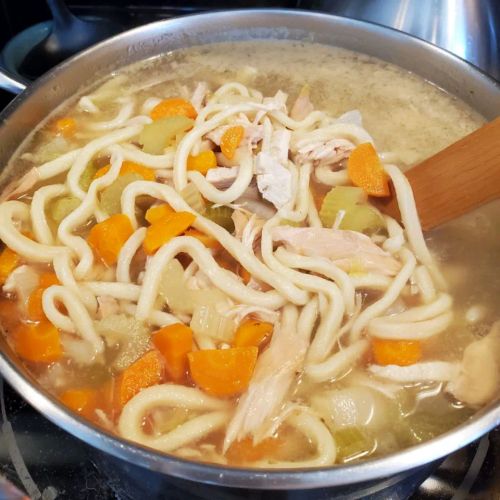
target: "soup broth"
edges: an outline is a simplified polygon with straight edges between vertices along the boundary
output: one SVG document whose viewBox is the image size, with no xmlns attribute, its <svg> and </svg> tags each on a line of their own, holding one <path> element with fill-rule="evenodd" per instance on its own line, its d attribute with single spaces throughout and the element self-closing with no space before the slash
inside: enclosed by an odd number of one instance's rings
<svg viewBox="0 0 500 500">
<path fill-rule="evenodd" d="M 1 318 L 7 340 L 38 382 L 74 412 L 124 438 L 189 459 L 237 466 L 294 468 L 332 465 L 380 456 L 432 438 L 460 424 L 498 395 L 500 331 L 498 325 L 500 204 L 491 204 L 422 236 L 419 224 L 407 218 L 402 225 L 381 215 L 367 196 L 388 196 L 388 180 L 412 202 L 401 172 L 483 125 L 484 119 L 463 103 L 415 75 L 368 56 L 316 44 L 256 41 L 210 45 L 177 51 L 128 67 L 64 104 L 35 131 L 6 169 L 3 178 L 27 172 L 23 179 L 6 187 L 0 210 L 0 236 L 5 246 L 0 256 Z"/>
</svg>

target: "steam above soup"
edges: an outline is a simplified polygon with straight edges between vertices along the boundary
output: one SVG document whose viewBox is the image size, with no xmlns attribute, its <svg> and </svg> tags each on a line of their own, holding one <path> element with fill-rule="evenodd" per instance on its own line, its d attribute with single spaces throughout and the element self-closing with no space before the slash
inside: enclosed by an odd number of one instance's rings
<svg viewBox="0 0 500 500">
<path fill-rule="evenodd" d="M 9 344 L 44 387 L 74 412 L 127 439 L 192 460 L 258 467 L 301 467 L 326 466 L 384 454 L 431 438 L 466 420 L 473 411 L 498 395 L 500 328 L 496 322 L 493 298 L 498 291 L 498 277 L 487 291 L 468 276 L 474 274 L 464 255 L 482 230 L 486 257 L 492 253 L 491 235 L 498 207 L 493 206 L 433 233 L 429 251 L 403 170 L 482 124 L 480 117 L 429 84 L 379 61 L 341 50 L 304 44 L 251 42 L 185 50 L 125 70 L 48 118 L 6 172 L 23 168 L 25 176 L 5 188 L 0 210 L 2 321 Z M 402 225 L 377 211 L 370 198 L 390 196 L 389 182 L 401 201 Z M 481 228 L 469 223 L 481 216 Z"/>
</svg>

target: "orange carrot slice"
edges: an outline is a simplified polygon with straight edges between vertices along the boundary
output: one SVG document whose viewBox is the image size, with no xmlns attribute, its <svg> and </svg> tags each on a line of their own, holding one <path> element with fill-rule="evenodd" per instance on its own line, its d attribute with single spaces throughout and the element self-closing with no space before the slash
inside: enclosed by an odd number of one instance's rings
<svg viewBox="0 0 500 500">
<path fill-rule="evenodd" d="M 195 219 L 195 215 L 189 212 L 177 212 L 173 214 L 158 220 L 147 228 L 146 235 L 143 244 L 143 248 L 148 255 L 152 255 L 162 246 L 175 237 L 178 236 L 191 226 Z"/>
<path fill-rule="evenodd" d="M 242 347 L 253 346 L 258 347 L 263 341 L 267 337 L 272 334 L 274 328 L 272 323 L 260 321 L 253 319 L 248 319 L 241 323 L 235 333 L 234 342 L 234 347 Z"/>
<path fill-rule="evenodd" d="M 92 227 L 89 233 L 87 240 L 94 251 L 107 265 L 113 265 L 117 262 L 118 255 L 121 249 L 133 232 L 133 227 L 128 217 L 123 214 L 116 214 L 101 222 Z"/>
<path fill-rule="evenodd" d="M 57 135 L 62 135 L 67 138 L 73 136 L 76 131 L 76 123 L 75 119 L 68 117 L 64 117 L 57 120 L 54 125 L 54 129 Z"/>
<path fill-rule="evenodd" d="M 165 203 L 165 204 L 158 205 L 150 207 L 146 212 L 145 217 L 147 221 L 151 224 L 159 220 L 167 217 L 175 213 L 175 211 L 170 205 Z"/>
<path fill-rule="evenodd" d="M 29 324 L 25 323 L 20 324 L 14 333 L 14 349 L 21 357 L 28 361 L 48 363 L 56 361 L 61 357 L 63 353 L 60 341 L 60 334 L 56 327 L 46 320 L 43 320 L 37 323 L 33 323 Z"/>
<path fill-rule="evenodd" d="M 114 395 L 116 404 L 121 408 L 134 396 L 143 389 L 160 383 L 162 379 L 163 365 L 159 351 L 153 350 L 145 354 L 126 369 L 115 379 Z"/>
<path fill-rule="evenodd" d="M 154 181 L 156 177 L 153 169 L 144 166 L 130 161 L 124 161 L 120 169 L 119 176 L 122 176 L 131 173 L 136 173 L 143 177 L 145 181 L 146 180 L 150 181 Z M 94 179 L 100 178 L 106 174 L 110 170 L 110 165 L 106 165 L 98 170 L 94 175 Z"/>
<path fill-rule="evenodd" d="M 422 356 L 422 350 L 421 343 L 417 341 L 396 340 L 388 339 L 372 338 L 372 351 L 376 363 L 380 365 L 392 365 L 407 366 L 418 362 Z"/>
<path fill-rule="evenodd" d="M 238 441 L 233 442 L 225 454 L 230 463 L 235 464 L 243 464 L 260 460 L 273 455 L 284 443 L 282 439 L 278 437 L 271 437 L 263 440 L 254 446 L 252 438 L 248 437 Z"/>
<path fill-rule="evenodd" d="M 228 128 L 221 137 L 220 145 L 221 151 L 227 159 L 231 159 L 234 157 L 236 150 L 239 146 L 243 138 L 244 134 L 244 126 L 239 125 Z"/>
<path fill-rule="evenodd" d="M 96 406 L 97 398 L 97 394 L 95 390 L 90 388 L 80 388 L 78 389 L 69 389 L 65 391 L 59 396 L 62 403 L 73 411 L 81 414 L 89 418 Z"/>
<path fill-rule="evenodd" d="M 217 167 L 217 160 L 214 152 L 210 150 L 201 152 L 197 155 L 189 155 L 187 161 L 187 171 L 197 171 L 204 175 L 211 169 Z"/>
<path fill-rule="evenodd" d="M 165 369 L 170 378 L 176 382 L 181 382 L 185 380 L 188 367 L 188 361 L 187 354 L 193 350 L 193 334 L 191 328 L 181 323 L 176 323 L 162 328 L 152 334 L 152 342 L 166 360 Z"/>
<path fill-rule="evenodd" d="M 217 249 L 221 248 L 219 241 L 211 236 L 197 230 L 193 228 L 189 228 L 191 229 L 186 230 L 184 234 L 185 236 L 189 236 L 193 237 L 197 239 L 206 247 L 212 249 Z"/>
<path fill-rule="evenodd" d="M 9 248 L 5 247 L 0 255 L 0 285 L 4 284 L 7 278 L 11 273 L 19 264 L 21 259 L 19 255 Z"/>
<path fill-rule="evenodd" d="M 182 115 L 194 120 L 197 116 L 197 112 L 190 102 L 184 99 L 183 98 L 172 98 L 164 99 L 153 108 L 150 113 L 150 117 L 155 120 L 172 116 L 177 116 Z"/>
<path fill-rule="evenodd" d="M 253 346 L 249 347 L 237 347 L 220 350 L 202 350 L 189 353 L 188 357 L 191 376 L 196 385 L 209 394 L 217 396 L 233 396 L 242 392 L 247 388 L 253 373 L 258 353 L 258 349 Z"/>
<path fill-rule="evenodd" d="M 372 144 L 370 143 L 363 143 L 358 146 L 352 151 L 348 161 L 347 169 L 348 175 L 352 183 L 366 191 L 369 195 L 377 197 L 384 197 L 390 195 L 388 180 L 389 178 L 383 167 L 381 162 Z"/>
<path fill-rule="evenodd" d="M 33 321 L 38 321 L 46 318 L 43 311 L 42 300 L 43 293 L 49 286 L 60 284 L 60 283 L 54 272 L 45 272 L 40 275 L 38 287 L 32 292 L 28 298 L 26 306 L 27 310 L 28 318 Z"/>
</svg>

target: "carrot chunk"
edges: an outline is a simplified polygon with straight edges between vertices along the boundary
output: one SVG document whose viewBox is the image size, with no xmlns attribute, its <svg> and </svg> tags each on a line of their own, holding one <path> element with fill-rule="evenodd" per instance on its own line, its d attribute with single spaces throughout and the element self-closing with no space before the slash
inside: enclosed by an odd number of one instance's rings
<svg viewBox="0 0 500 500">
<path fill-rule="evenodd" d="M 54 125 L 55 134 L 62 135 L 67 138 L 73 136 L 76 131 L 76 123 L 75 119 L 68 117 L 64 117 L 57 120 Z"/>
<path fill-rule="evenodd" d="M 90 388 L 81 388 L 79 389 L 69 389 L 63 392 L 60 396 L 60 401 L 66 406 L 75 412 L 83 415 L 89 418 L 96 406 L 97 398 L 96 391 Z"/>
<path fill-rule="evenodd" d="M 193 334 L 191 328 L 181 323 L 176 323 L 162 328 L 152 334 L 152 342 L 166 360 L 165 370 L 169 377 L 176 382 L 182 382 L 186 377 L 188 366 L 188 361 L 187 354 L 193 350 Z"/>
<path fill-rule="evenodd" d="M 248 284 L 250 281 L 252 277 L 252 276 L 243 266 L 239 265 L 238 268 L 238 274 L 242 279 L 244 284 Z"/>
<path fill-rule="evenodd" d="M 139 164 L 129 161 L 124 161 L 120 169 L 119 176 L 123 176 L 130 173 L 136 173 L 143 177 L 144 180 L 154 181 L 156 177 L 155 174 L 154 169 L 149 168 Z M 98 170 L 94 175 L 94 179 L 100 178 L 106 174 L 110 170 L 110 165 L 106 165 Z"/>
<path fill-rule="evenodd" d="M 117 262 L 118 255 L 121 249 L 133 232 L 133 227 L 128 217 L 123 214 L 116 214 L 97 224 L 91 228 L 87 240 L 94 251 L 107 265 L 113 265 Z"/>
<path fill-rule="evenodd" d="M 7 278 L 15 268 L 19 266 L 20 260 L 20 256 L 9 248 L 5 247 L 0 255 L 0 285 L 4 284 Z"/>
<path fill-rule="evenodd" d="M 146 212 L 145 217 L 147 221 L 151 224 L 159 220 L 167 217 L 175 213 L 175 211 L 169 204 L 165 203 L 165 204 L 158 205 L 150 207 Z"/>
<path fill-rule="evenodd" d="M 204 175 L 211 169 L 217 167 L 217 160 L 214 152 L 210 150 L 201 152 L 197 156 L 189 155 L 187 161 L 187 171 L 197 171 Z"/>
<path fill-rule="evenodd" d="M 147 228 L 146 235 L 143 244 L 143 248 L 148 255 L 152 255 L 162 246 L 175 237 L 183 233 L 195 220 L 195 215 L 189 212 L 178 212 L 158 220 Z"/>
<path fill-rule="evenodd" d="M 21 357 L 29 361 L 49 363 L 57 360 L 61 357 L 63 353 L 61 345 L 59 332 L 56 327 L 46 320 L 41 320 L 40 322 L 31 324 L 23 323 L 16 329 L 13 336 L 14 342 L 14 349 Z"/>
<path fill-rule="evenodd" d="M 197 112 L 190 102 L 181 98 L 169 98 L 163 100 L 152 109 L 150 113 L 150 117 L 155 120 L 172 116 L 186 116 L 187 118 L 194 119 L 197 117 Z"/>
<path fill-rule="evenodd" d="M 115 379 L 114 395 L 116 404 L 121 408 L 134 396 L 143 389 L 160 383 L 162 379 L 163 364 L 159 352 L 153 349 L 145 354 L 126 369 Z"/>
<path fill-rule="evenodd" d="M 47 272 L 40 275 L 38 287 L 32 292 L 28 298 L 26 306 L 29 320 L 38 321 L 46 318 L 43 311 L 42 300 L 43 293 L 49 286 L 60 284 L 60 283 L 54 272 Z"/>
<path fill-rule="evenodd" d="M 191 229 L 186 230 L 184 234 L 185 236 L 189 236 L 193 237 L 197 239 L 206 247 L 212 249 L 217 249 L 221 248 L 219 241 L 211 236 L 197 230 L 193 228 L 189 228 Z"/>
<path fill-rule="evenodd" d="M 373 338 L 372 341 L 372 350 L 374 358 L 377 364 L 382 365 L 392 365 L 407 366 L 418 362 L 422 356 L 421 342 L 416 341 L 397 340 Z"/>
<path fill-rule="evenodd" d="M 220 145 L 221 151 L 227 159 L 232 159 L 243 138 L 244 134 L 244 126 L 239 125 L 228 128 L 221 137 Z"/>
<path fill-rule="evenodd" d="M 196 385 L 209 394 L 217 396 L 233 396 L 242 392 L 247 388 L 253 373 L 258 353 L 258 349 L 253 346 L 249 347 L 237 347 L 220 350 L 202 350 L 189 353 L 188 357 L 191 376 Z"/>
<path fill-rule="evenodd" d="M 364 143 L 357 146 L 352 152 L 349 158 L 347 167 L 348 175 L 352 183 L 357 186 L 362 188 L 368 194 L 377 197 L 384 197 L 390 195 L 388 180 L 389 179 L 375 150 L 371 143 Z"/>
<path fill-rule="evenodd" d="M 283 440 L 278 437 L 274 437 L 266 438 L 254 446 L 252 438 L 248 437 L 238 441 L 233 442 L 225 454 L 230 463 L 237 464 L 242 464 L 257 461 L 273 455 L 283 444 Z"/>
<path fill-rule="evenodd" d="M 259 321 L 254 319 L 248 319 L 240 324 L 235 333 L 234 342 L 235 347 L 259 346 L 265 338 L 272 334 L 273 330 L 273 324 L 268 322 Z"/>
</svg>

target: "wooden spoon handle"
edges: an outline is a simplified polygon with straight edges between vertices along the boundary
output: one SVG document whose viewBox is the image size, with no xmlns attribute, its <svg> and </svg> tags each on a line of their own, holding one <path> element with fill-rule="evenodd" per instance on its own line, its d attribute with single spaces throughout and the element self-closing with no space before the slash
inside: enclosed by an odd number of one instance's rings
<svg viewBox="0 0 500 500">
<path fill-rule="evenodd" d="M 412 187 L 421 223 L 424 230 L 428 230 L 459 216 L 487 202 L 500 197 L 500 116 L 491 122 L 407 171 L 406 175 Z M 394 195 L 386 201 L 379 199 L 377 204 L 383 212 L 400 220 L 400 215 Z"/>
</svg>

